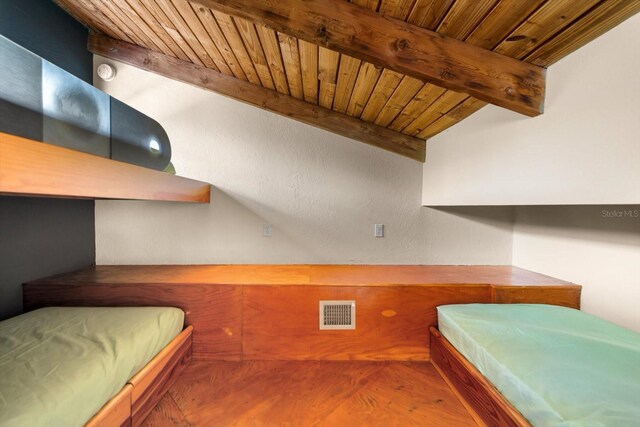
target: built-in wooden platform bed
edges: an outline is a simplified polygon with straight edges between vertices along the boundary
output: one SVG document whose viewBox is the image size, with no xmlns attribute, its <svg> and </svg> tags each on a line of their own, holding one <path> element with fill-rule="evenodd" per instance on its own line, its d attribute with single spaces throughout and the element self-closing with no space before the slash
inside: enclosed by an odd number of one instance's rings
<svg viewBox="0 0 640 427">
<path fill-rule="evenodd" d="M 193 359 L 203 361 L 282 360 L 423 361 L 442 357 L 437 333 L 430 335 L 435 344 L 429 342 L 429 328 L 437 326 L 437 307 L 449 304 L 482 303 L 540 303 L 579 308 L 581 286 L 511 266 L 346 266 L 324 265 L 220 265 L 216 266 L 101 266 L 30 282 L 24 285 L 24 304 L 26 311 L 48 306 L 169 306 L 181 308 L 185 314 L 185 324 L 193 328 Z M 161 353 L 118 395 L 96 417 L 117 419 L 114 425 L 131 420 L 131 425 L 139 425 L 162 395 L 177 370 L 188 361 L 189 337 L 172 345 L 173 350 Z M 319 300 L 356 300 L 356 330 L 318 330 L 318 304 Z"/>
<path fill-rule="evenodd" d="M 637 426 L 640 419 L 640 334 L 580 311 L 564 307 L 535 304 L 463 304 L 438 307 L 438 329 L 431 327 L 431 362 L 481 425 L 523 427 L 527 426 L 568 425 Z"/>
<path fill-rule="evenodd" d="M 191 360 L 192 338 L 193 326 L 188 326 L 175 338 L 141 370 L 131 378 L 122 390 L 107 403 L 103 407 L 93 418 L 87 422 L 86 427 L 93 427 L 140 426 L 145 419 L 175 381 L 180 374 L 189 364 Z"/>
</svg>

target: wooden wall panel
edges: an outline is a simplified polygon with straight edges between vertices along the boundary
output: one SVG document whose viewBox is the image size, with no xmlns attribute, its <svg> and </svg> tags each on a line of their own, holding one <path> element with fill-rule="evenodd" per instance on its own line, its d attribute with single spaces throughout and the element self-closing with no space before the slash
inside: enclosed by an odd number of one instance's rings
<svg viewBox="0 0 640 427">
<path fill-rule="evenodd" d="M 378 287 L 300 286 L 246 286 L 244 290 L 243 307 L 243 351 L 245 359 L 344 360 L 429 360 L 428 328 L 437 323 L 436 306 L 442 304 L 480 302 L 489 302 L 491 298 L 489 290 L 483 285 L 468 285 L 462 293 L 459 286 L 400 286 Z M 319 300 L 356 300 L 356 330 L 319 330 Z"/>
<path fill-rule="evenodd" d="M 193 341 L 193 349 L 194 357 L 228 360 L 239 360 L 241 356 L 241 303 L 242 287 L 206 284 L 141 284 L 66 284 L 26 285 L 24 289 L 24 303 L 25 311 L 52 305 L 69 306 L 171 306 L 180 308 L 186 313 L 185 324 L 194 326 Z"/>
</svg>

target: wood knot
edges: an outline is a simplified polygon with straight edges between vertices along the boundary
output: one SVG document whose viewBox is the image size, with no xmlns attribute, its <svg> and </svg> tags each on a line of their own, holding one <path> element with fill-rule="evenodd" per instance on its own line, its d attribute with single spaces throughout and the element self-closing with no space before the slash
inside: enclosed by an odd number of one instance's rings
<svg viewBox="0 0 640 427">
<path fill-rule="evenodd" d="M 456 77 L 454 73 L 449 69 L 442 69 L 439 74 L 441 79 L 444 80 L 448 80 L 452 79 Z"/>
<path fill-rule="evenodd" d="M 152 62 L 151 61 L 148 57 L 144 57 L 146 58 L 143 61 L 144 65 L 148 65 Z"/>
<path fill-rule="evenodd" d="M 526 36 L 522 35 L 516 35 L 514 36 L 509 37 L 505 40 L 508 42 L 512 42 L 519 41 L 526 39 Z"/>
<path fill-rule="evenodd" d="M 320 38 L 326 39 L 327 37 L 327 30 L 325 26 L 324 25 L 320 25 L 317 29 L 316 32 L 316 36 Z"/>
<path fill-rule="evenodd" d="M 398 50 L 402 50 L 406 48 L 408 45 L 409 44 L 407 40 L 405 39 L 401 39 L 396 42 L 396 47 Z"/>
<path fill-rule="evenodd" d="M 210 80 L 206 77 L 202 77 L 200 80 L 202 84 L 206 85 L 209 81 Z"/>
<path fill-rule="evenodd" d="M 506 95 L 510 96 L 510 97 L 514 95 L 514 91 L 513 88 L 509 87 L 507 87 L 506 89 L 505 87 L 504 93 L 505 91 Z"/>
</svg>

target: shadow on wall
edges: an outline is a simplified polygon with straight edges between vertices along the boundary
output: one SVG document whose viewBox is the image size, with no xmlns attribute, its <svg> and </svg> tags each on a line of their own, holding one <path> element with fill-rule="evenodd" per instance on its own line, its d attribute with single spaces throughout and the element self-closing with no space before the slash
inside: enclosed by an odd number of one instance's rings
<svg viewBox="0 0 640 427">
<path fill-rule="evenodd" d="M 581 205 L 579 206 L 524 206 L 516 208 L 515 221 L 519 229 L 525 230 L 535 230 L 535 234 L 570 238 L 579 234 L 580 239 L 599 242 L 640 247 L 640 205 Z"/>
<path fill-rule="evenodd" d="M 22 283 L 42 277 L 87 267 L 93 264 L 95 251 L 94 236 L 94 204 L 92 200 L 72 200 L 0 196 L 0 320 L 22 312 Z"/>
<path fill-rule="evenodd" d="M 380 212 L 380 217 L 387 217 L 384 239 L 376 239 L 373 235 L 373 219 L 360 220 L 367 210 L 348 205 L 326 210 L 320 201 L 316 207 L 280 209 L 264 200 L 255 200 L 213 188 L 211 205 L 197 205 L 128 201 L 96 201 L 96 243 L 98 264 L 121 264 L 285 263 L 400 264 L 511 264 L 511 251 L 513 208 L 456 208 L 454 213 L 416 206 L 411 213 Z M 271 237 L 263 237 L 263 224 L 271 225 Z"/>
</svg>

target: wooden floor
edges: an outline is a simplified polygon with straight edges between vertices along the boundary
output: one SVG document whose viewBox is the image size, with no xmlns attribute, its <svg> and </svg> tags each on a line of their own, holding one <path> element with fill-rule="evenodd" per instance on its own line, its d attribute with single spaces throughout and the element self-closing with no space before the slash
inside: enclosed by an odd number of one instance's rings
<svg viewBox="0 0 640 427">
<path fill-rule="evenodd" d="M 340 426 L 476 426 L 474 421 L 458 399 L 429 362 L 361 362 L 275 361 L 250 361 L 238 362 L 209 361 L 192 363 L 146 420 L 144 426 Z"/>
</svg>

